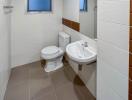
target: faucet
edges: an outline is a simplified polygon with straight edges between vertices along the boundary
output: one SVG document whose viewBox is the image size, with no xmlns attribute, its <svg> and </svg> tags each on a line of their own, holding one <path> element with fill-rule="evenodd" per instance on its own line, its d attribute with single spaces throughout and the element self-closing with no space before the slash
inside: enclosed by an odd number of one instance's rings
<svg viewBox="0 0 132 100">
<path fill-rule="evenodd" d="M 82 44 L 83 47 L 88 47 L 88 42 L 86 41 L 85 40 Z"/>
</svg>

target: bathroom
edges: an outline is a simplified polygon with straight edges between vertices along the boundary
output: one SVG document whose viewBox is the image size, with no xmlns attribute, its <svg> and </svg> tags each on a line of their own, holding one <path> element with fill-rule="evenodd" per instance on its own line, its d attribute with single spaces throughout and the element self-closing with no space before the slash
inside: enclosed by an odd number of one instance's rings
<svg viewBox="0 0 132 100">
<path fill-rule="evenodd" d="M 132 29 L 132 4 L 131 0 L 0 0 L 0 70 L 0 100 L 132 100 Z"/>
</svg>

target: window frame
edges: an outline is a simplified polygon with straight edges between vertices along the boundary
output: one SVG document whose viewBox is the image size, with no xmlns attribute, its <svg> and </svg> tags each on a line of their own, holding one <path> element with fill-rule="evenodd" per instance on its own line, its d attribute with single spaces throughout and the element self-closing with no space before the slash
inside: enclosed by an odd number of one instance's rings
<svg viewBox="0 0 132 100">
<path fill-rule="evenodd" d="M 88 10 L 88 0 L 84 0 L 84 2 L 85 8 L 84 6 L 82 10 L 80 7 L 80 12 L 87 12 Z"/>
<path fill-rule="evenodd" d="M 50 10 L 29 10 L 29 0 L 27 0 L 27 10 L 25 10 L 29 13 L 35 13 L 39 12 L 37 13 L 41 12 L 45 13 L 46 12 L 52 12 L 53 10 L 53 6 L 52 8 L 53 4 L 52 6 L 53 2 L 53 0 L 50 0 Z"/>
</svg>

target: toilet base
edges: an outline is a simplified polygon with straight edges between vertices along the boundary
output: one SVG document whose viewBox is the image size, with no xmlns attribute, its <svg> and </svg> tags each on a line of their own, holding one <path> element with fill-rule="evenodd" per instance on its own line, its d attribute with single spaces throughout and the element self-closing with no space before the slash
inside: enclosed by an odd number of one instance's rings
<svg viewBox="0 0 132 100">
<path fill-rule="evenodd" d="M 64 57 L 59 57 L 58 59 L 50 60 L 46 61 L 46 65 L 44 69 L 46 72 L 51 72 L 59 69 L 63 67 L 62 58 Z"/>
<path fill-rule="evenodd" d="M 63 67 L 63 63 L 57 66 L 51 67 L 46 67 L 44 70 L 47 72 L 51 72 L 59 69 Z"/>
</svg>

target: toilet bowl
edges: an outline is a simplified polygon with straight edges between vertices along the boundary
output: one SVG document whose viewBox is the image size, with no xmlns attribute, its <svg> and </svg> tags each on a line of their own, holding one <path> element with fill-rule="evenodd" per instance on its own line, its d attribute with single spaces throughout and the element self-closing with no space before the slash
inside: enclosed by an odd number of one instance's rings
<svg viewBox="0 0 132 100">
<path fill-rule="evenodd" d="M 67 34 L 63 32 L 60 32 L 59 35 L 59 47 L 55 46 L 50 46 L 45 48 L 41 50 L 41 57 L 46 60 L 46 65 L 44 67 L 45 71 L 48 72 L 54 71 L 63 67 L 63 62 L 62 61 L 66 46 L 70 43 L 70 36 Z"/>
<path fill-rule="evenodd" d="M 64 52 L 63 51 L 61 48 L 54 46 L 50 46 L 45 48 L 41 51 L 42 59 L 43 57 L 46 61 L 45 70 L 46 72 L 50 72 L 58 69 L 62 67 L 63 67 L 63 65 L 62 61 Z"/>
</svg>

